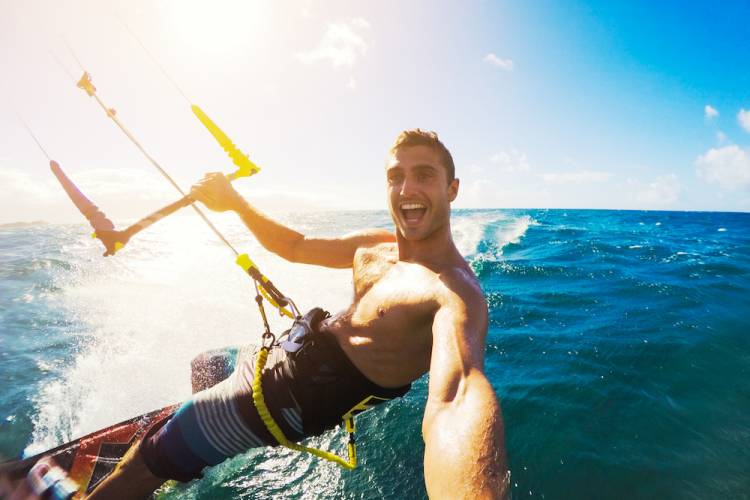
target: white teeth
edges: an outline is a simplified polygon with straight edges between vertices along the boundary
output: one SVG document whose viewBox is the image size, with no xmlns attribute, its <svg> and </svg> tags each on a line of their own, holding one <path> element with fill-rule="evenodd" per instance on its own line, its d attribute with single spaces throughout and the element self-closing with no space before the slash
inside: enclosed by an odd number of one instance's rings
<svg viewBox="0 0 750 500">
<path fill-rule="evenodd" d="M 405 203 L 400 206 L 401 209 L 405 210 L 418 209 L 422 209 L 426 208 L 424 204 L 418 203 Z"/>
</svg>

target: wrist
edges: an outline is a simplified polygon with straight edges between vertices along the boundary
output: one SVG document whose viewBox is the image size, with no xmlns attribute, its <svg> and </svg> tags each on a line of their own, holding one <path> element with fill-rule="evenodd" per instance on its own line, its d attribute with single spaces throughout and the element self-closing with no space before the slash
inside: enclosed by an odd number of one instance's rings
<svg viewBox="0 0 750 500">
<path fill-rule="evenodd" d="M 235 192 L 231 202 L 230 203 L 230 209 L 238 213 L 242 212 L 248 206 L 247 202 L 239 193 Z"/>
</svg>

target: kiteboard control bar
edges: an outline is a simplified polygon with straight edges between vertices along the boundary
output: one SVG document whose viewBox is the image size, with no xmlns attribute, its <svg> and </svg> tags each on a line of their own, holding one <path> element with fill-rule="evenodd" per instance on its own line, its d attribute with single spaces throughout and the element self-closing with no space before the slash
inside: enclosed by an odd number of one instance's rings
<svg viewBox="0 0 750 500">
<path fill-rule="evenodd" d="M 119 119 L 115 110 L 107 106 L 100 98 L 89 74 L 75 55 L 72 49 L 68 44 L 68 49 L 76 60 L 84 73 L 76 85 L 88 95 L 93 98 L 106 114 L 127 137 L 143 154 L 147 159 L 172 185 L 184 197 L 140 221 L 126 231 L 132 233 L 128 237 L 178 209 L 185 203 L 191 206 L 215 234 L 234 254 L 239 261 L 245 254 L 240 254 L 235 248 L 173 179 L 146 150 L 124 125 Z M 222 130 L 197 106 L 191 105 L 192 111 L 227 153 L 238 168 L 236 172 L 227 176 L 231 180 L 241 177 L 251 176 L 261 170 L 249 158 L 246 154 L 242 153 Z M 250 270 L 243 268 L 260 287 L 261 294 L 284 315 L 294 318 L 298 315 L 298 311 L 291 311 L 284 306 L 290 305 L 292 309 L 296 309 L 292 301 L 278 292 L 270 281 L 253 264 L 252 269 L 265 279 L 258 280 Z M 120 242 L 119 248 L 113 247 L 115 252 L 124 246 L 124 242 Z M 114 254 L 109 249 L 105 255 Z"/>
<path fill-rule="evenodd" d="M 64 172 L 57 162 L 51 160 L 50 165 L 52 171 L 73 203 L 89 222 L 95 231 L 91 236 L 101 240 L 106 249 L 105 256 L 113 255 L 124 247 L 133 236 L 161 219 L 194 202 L 188 195 L 174 202 L 161 208 L 131 225 L 124 230 L 117 231 L 109 218 L 87 197 L 83 193 Z"/>
</svg>

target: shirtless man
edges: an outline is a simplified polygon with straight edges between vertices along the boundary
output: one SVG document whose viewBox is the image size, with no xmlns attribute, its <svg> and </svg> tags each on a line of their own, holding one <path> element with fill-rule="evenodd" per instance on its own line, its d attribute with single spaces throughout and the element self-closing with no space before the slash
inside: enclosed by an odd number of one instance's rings
<svg viewBox="0 0 750 500">
<path fill-rule="evenodd" d="M 339 399 L 325 400 L 325 394 L 332 392 L 339 398 L 353 397 L 341 408 L 350 408 L 365 394 L 376 394 L 382 401 L 405 393 L 411 382 L 430 371 L 428 398 L 422 423 L 425 446 L 424 471 L 427 494 L 433 498 L 504 498 L 507 486 L 502 416 L 498 400 L 483 371 L 485 340 L 488 320 L 487 305 L 476 278 L 454 245 L 450 228 L 450 204 L 457 196 L 459 185 L 451 155 L 434 133 L 416 130 L 402 132 L 389 153 L 386 170 L 389 209 L 396 227 L 395 234 L 381 229 L 360 231 L 337 238 L 310 238 L 278 223 L 257 211 L 242 198 L 221 173 L 209 174 L 191 189 L 191 196 L 215 211 L 234 211 L 265 248 L 292 262 L 339 268 L 353 268 L 354 300 L 347 310 L 327 318 L 319 314 L 315 320 L 315 342 L 291 369 L 304 371 L 305 356 L 334 367 L 336 390 L 316 393 L 315 405 L 304 402 L 305 394 L 298 390 L 287 391 L 283 366 L 289 355 L 279 351 L 266 368 L 275 374 L 264 380 L 263 391 L 267 400 L 282 392 L 274 417 L 290 439 L 295 441 L 333 426 L 336 420 L 307 409 L 337 404 Z M 198 394 L 178 412 L 174 420 L 147 438 L 89 498 L 139 498 L 153 491 L 168 478 L 187 480 L 198 476 L 201 468 L 218 462 L 252 444 L 275 444 L 254 414 L 251 396 L 245 394 L 252 367 L 248 362 L 244 376 L 238 368 L 236 377 Z M 231 411 L 210 401 L 212 391 L 225 399 L 237 398 L 238 418 L 245 423 L 233 435 L 245 433 L 248 437 L 232 444 L 229 431 L 222 436 L 206 435 L 201 442 L 188 435 L 196 429 L 217 428 L 227 424 L 206 421 L 206 413 Z M 318 372 L 303 378 L 320 377 Z"/>
</svg>

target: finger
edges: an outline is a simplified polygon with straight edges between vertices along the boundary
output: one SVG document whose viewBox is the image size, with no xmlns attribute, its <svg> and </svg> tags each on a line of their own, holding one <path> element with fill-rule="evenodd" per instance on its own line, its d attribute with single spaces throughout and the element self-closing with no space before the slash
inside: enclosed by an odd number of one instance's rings
<svg viewBox="0 0 750 500">
<path fill-rule="evenodd" d="M 201 201 L 201 200 L 205 199 L 206 195 L 205 184 L 199 183 L 192 186 L 189 194 L 193 199 Z"/>
<path fill-rule="evenodd" d="M 215 203 L 214 199 L 202 186 L 195 185 L 191 189 L 189 196 L 192 200 L 200 202 L 209 207 Z"/>
</svg>

